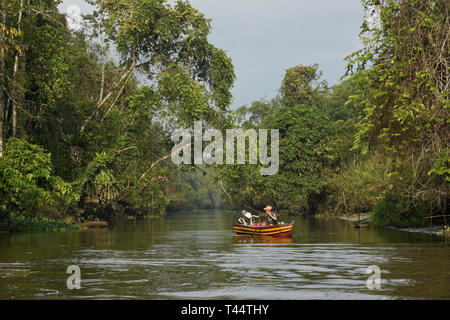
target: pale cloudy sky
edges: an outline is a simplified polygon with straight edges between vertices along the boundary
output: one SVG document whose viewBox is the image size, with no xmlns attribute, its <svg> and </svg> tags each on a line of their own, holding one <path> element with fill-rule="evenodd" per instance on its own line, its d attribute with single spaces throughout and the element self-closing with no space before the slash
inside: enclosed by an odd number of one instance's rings
<svg viewBox="0 0 450 320">
<path fill-rule="evenodd" d="M 344 57 L 361 47 L 358 36 L 363 17 L 363 11 L 359 0 L 190 0 L 191 4 L 213 20 L 210 41 L 215 45 L 227 51 L 228 55 L 232 58 L 237 78 L 233 91 L 234 98 L 233 107 L 237 107 L 261 98 L 271 98 L 276 95 L 286 69 L 299 64 L 309 64 L 318 63 L 324 78 L 330 85 L 335 84 L 345 71 Z M 79 6 L 82 12 L 86 12 L 89 7 L 81 0 L 65 0 L 59 8 L 64 11 L 73 5 Z"/>
</svg>

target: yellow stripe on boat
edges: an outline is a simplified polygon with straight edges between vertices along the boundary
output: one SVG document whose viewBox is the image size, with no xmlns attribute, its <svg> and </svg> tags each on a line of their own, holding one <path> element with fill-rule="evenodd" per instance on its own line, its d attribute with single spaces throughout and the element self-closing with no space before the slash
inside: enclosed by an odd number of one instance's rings
<svg viewBox="0 0 450 320">
<path fill-rule="evenodd" d="M 236 225 L 232 227 L 237 228 L 247 229 L 256 230 L 276 230 L 282 228 L 289 228 L 294 226 L 292 225 L 281 225 L 270 227 L 256 227 L 240 225 Z"/>
<path fill-rule="evenodd" d="M 260 232 L 263 233 L 272 232 L 276 232 L 284 230 L 288 230 L 292 228 L 293 227 L 288 227 L 269 229 L 263 230 L 248 228 L 236 227 L 233 229 L 240 231 Z"/>
<path fill-rule="evenodd" d="M 260 232 L 269 231 L 275 231 L 280 230 L 293 228 L 292 224 L 287 226 L 283 226 L 272 228 L 263 228 L 259 229 L 258 227 L 253 227 L 239 226 L 235 226 L 233 227 L 234 229 L 250 231 L 256 231 Z"/>
<path fill-rule="evenodd" d="M 274 228 L 256 229 L 256 228 L 241 226 L 235 226 L 233 227 L 236 232 L 250 233 L 254 234 L 267 235 L 271 235 L 290 231 L 293 229 L 293 225 L 290 225 L 286 226 L 282 226 Z"/>
</svg>

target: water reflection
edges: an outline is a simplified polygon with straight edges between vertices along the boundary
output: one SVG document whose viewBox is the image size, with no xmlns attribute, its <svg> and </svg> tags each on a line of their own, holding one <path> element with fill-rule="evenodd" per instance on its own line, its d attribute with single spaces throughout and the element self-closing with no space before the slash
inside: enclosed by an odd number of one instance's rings
<svg viewBox="0 0 450 320">
<path fill-rule="evenodd" d="M 274 244 L 286 244 L 293 243 L 293 241 L 292 237 L 276 237 L 257 235 L 237 235 L 233 237 L 233 239 L 235 244 L 253 244 L 257 243 Z"/>
</svg>

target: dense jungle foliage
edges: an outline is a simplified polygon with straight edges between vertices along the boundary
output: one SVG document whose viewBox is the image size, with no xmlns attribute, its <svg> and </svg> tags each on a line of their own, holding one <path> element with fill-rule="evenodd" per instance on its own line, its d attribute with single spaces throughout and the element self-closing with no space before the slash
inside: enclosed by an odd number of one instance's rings
<svg viewBox="0 0 450 320">
<path fill-rule="evenodd" d="M 280 132 L 280 174 L 262 177 L 254 166 L 226 166 L 221 172 L 225 186 L 235 202 L 258 209 L 269 203 L 279 211 L 293 214 L 323 212 L 334 214 L 372 212 L 375 225 L 414 226 L 430 222 L 425 217 L 448 212 L 449 204 L 450 160 L 449 137 L 449 36 L 450 32 L 449 13 L 450 5 L 449 1 L 395 0 L 378 1 L 364 0 L 366 16 L 360 34 L 364 47 L 346 58 L 348 65 L 347 72 L 340 83 L 330 88 L 320 80 L 319 66 L 298 66 L 288 69 L 281 84 L 279 96 L 269 101 L 256 101 L 237 110 L 237 120 L 244 128 L 278 128 Z"/>
<path fill-rule="evenodd" d="M 210 21 L 187 2 L 179 1 L 172 5 L 165 1 L 117 1 L 101 0 L 88 2 L 95 8 L 92 14 L 84 16 L 82 28 L 78 30 L 69 30 L 66 16 L 56 8 L 60 1 L 46 0 L 31 1 L 17 0 L 2 1 L 1 13 L 0 108 L 0 213 L 3 220 L 13 220 L 18 217 L 63 219 L 69 214 L 76 221 L 93 218 L 107 218 L 118 211 L 130 214 L 163 214 L 170 201 L 167 186 L 175 177 L 174 172 L 179 169 L 164 160 L 171 150 L 170 132 L 175 128 L 192 125 L 193 121 L 200 119 L 219 128 L 229 123 L 229 106 L 232 98 L 230 90 L 235 78 L 231 60 L 223 51 L 209 43 Z"/>
<path fill-rule="evenodd" d="M 59 0 L 5 0 L 0 7 L 0 220 L 10 226 L 25 218 L 81 221 L 98 218 L 107 219 L 118 213 L 133 215 L 162 215 L 167 210 L 206 208 L 253 208 L 260 210 L 269 203 L 281 214 L 338 214 L 372 212 L 376 225 L 420 225 L 427 221 L 424 217 L 448 212 L 449 203 L 450 161 L 449 136 L 449 2 L 445 0 L 362 0 L 366 13 L 361 28 L 362 49 L 347 57 L 348 68 L 340 83 L 330 87 L 321 77 L 319 65 L 298 65 L 286 70 L 278 95 L 271 100 L 258 100 L 234 110 L 230 109 L 232 88 L 235 78 L 232 61 L 225 52 L 207 41 L 212 22 L 185 1 L 171 2 L 163 0 L 89 0 L 95 11 L 83 17 L 80 30 L 69 29 L 66 15 L 58 10 Z M 170 138 L 175 128 L 192 127 L 195 120 L 203 120 L 206 128 L 278 129 L 280 134 L 280 166 L 277 175 L 261 176 L 258 164 L 202 166 L 176 165 L 169 160 L 173 144 Z"/>
</svg>

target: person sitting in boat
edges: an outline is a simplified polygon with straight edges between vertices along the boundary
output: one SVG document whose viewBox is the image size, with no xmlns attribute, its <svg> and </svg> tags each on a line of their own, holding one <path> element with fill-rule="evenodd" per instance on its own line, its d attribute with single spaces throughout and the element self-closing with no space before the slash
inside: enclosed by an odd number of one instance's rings
<svg viewBox="0 0 450 320">
<path fill-rule="evenodd" d="M 275 213 L 272 212 L 272 207 L 270 206 L 266 206 L 264 209 L 267 215 L 267 223 L 270 225 L 277 225 L 278 223 L 277 217 Z"/>
</svg>

